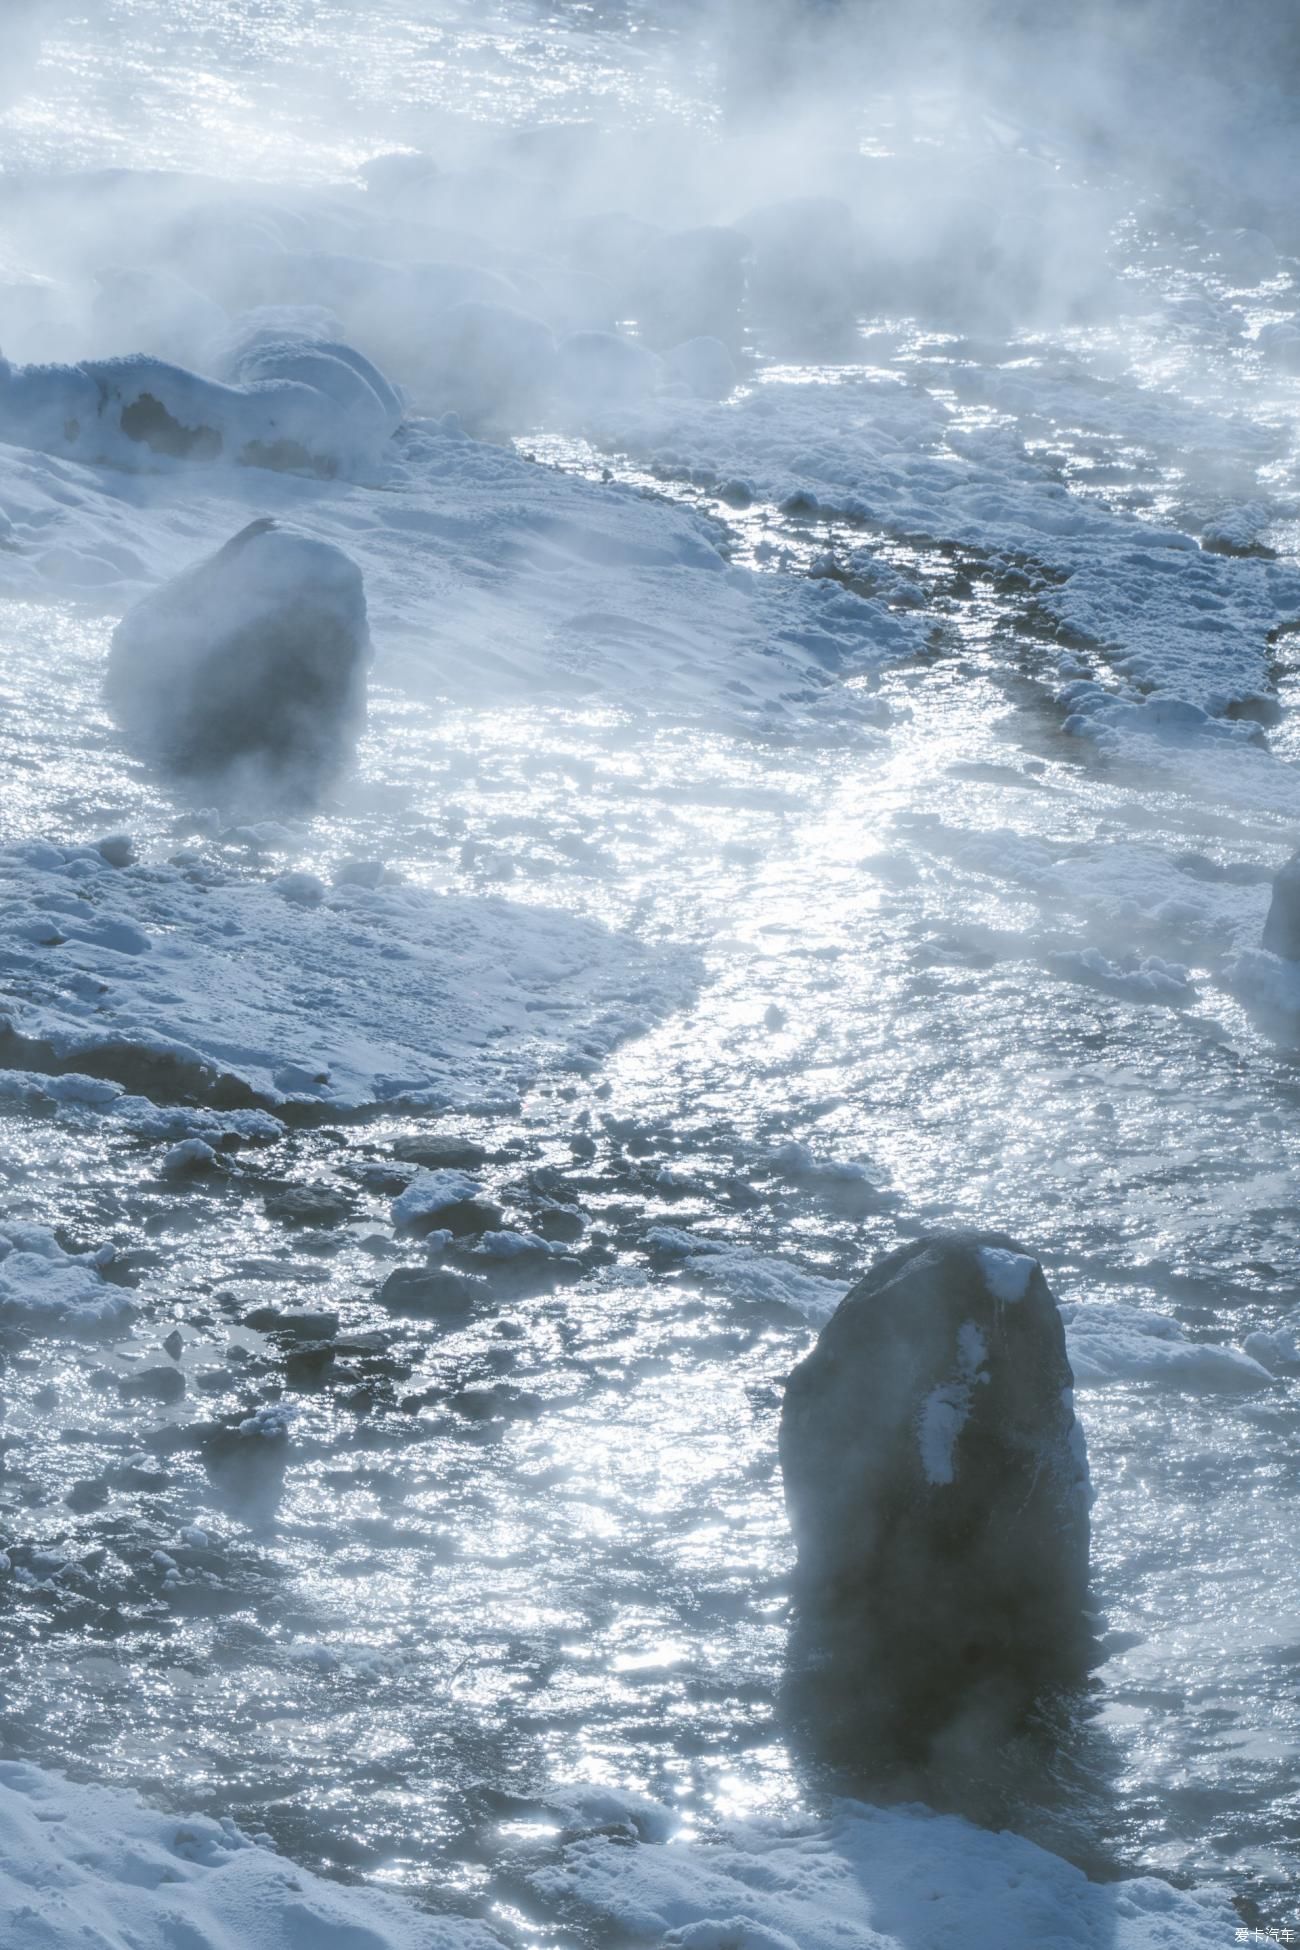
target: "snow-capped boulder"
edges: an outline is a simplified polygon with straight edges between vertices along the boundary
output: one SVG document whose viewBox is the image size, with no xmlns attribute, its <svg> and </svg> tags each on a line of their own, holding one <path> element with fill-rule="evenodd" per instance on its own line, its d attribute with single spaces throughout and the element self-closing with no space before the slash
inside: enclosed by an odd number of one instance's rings
<svg viewBox="0 0 1300 1950">
<path fill-rule="evenodd" d="M 364 721 L 369 638 L 361 573 L 341 550 L 259 519 L 209 557 L 146 597 L 121 621 L 112 639 L 106 684 L 109 706 L 128 737 L 151 756 L 185 772 L 208 776 L 244 764 L 266 768 L 281 782 L 301 790 L 326 777 L 346 758 Z"/>
<path fill-rule="evenodd" d="M 55 366 L 16 366 L 0 358 L 0 440 L 84 463 L 138 469 L 178 462 L 207 463 L 224 462 L 331 477 L 370 464 L 391 428 L 389 413 L 370 395 L 321 357 L 305 377 L 262 376 L 246 384 L 228 384 L 144 355 Z"/>
<path fill-rule="evenodd" d="M 629 404 L 649 396 L 658 387 L 663 371 L 662 361 L 656 355 L 634 341 L 613 333 L 584 332 L 571 334 L 559 344 L 556 363 L 556 374 L 559 391 L 573 404 L 587 409 Z"/>
<path fill-rule="evenodd" d="M 1300 962 L 1300 851 L 1278 871 L 1274 879 L 1272 897 L 1263 932 L 1262 942 L 1263 948 L 1288 962 Z"/>
<path fill-rule="evenodd" d="M 101 271 L 91 313 L 96 349 L 109 356 L 145 354 L 186 366 L 201 364 L 205 348 L 223 332 L 228 321 L 224 309 L 184 279 L 162 269 L 127 268 Z"/>
<path fill-rule="evenodd" d="M 740 226 L 752 245 L 748 285 L 751 308 L 760 326 L 782 348 L 817 350 L 840 340 L 851 329 L 862 300 L 864 239 L 849 209 L 835 198 L 799 197 L 751 210 Z"/>
<path fill-rule="evenodd" d="M 430 322 L 425 344 L 426 384 L 431 403 L 441 411 L 456 411 L 468 424 L 517 422 L 530 416 L 553 378 L 556 345 L 549 329 L 542 321 L 510 306 L 469 300 L 447 308 Z"/>
<path fill-rule="evenodd" d="M 779 1437 L 786 1496 L 798 1551 L 796 1588 L 802 1621 L 842 1667 L 918 1733 L 946 1721 L 973 1696 L 1029 1698 L 1047 1680 L 1083 1671 L 1088 1653 L 1089 1488 L 1085 1446 L 1073 1411 L 1073 1383 L 1060 1312 L 1037 1261 L 1003 1234 L 931 1234 L 884 1257 L 847 1294 L 788 1383 Z"/>
<path fill-rule="evenodd" d="M 661 349 L 691 338 L 713 336 L 733 345 L 740 337 L 740 316 L 745 290 L 745 261 L 750 245 L 739 231 L 726 227 L 710 226 L 662 236 L 649 242 L 630 279 L 629 300 L 647 343 Z"/>
<path fill-rule="evenodd" d="M 666 356 L 665 363 L 669 380 L 685 388 L 689 394 L 699 398 L 718 399 L 726 397 L 738 383 L 735 365 L 725 345 L 717 338 L 705 336 L 691 339 L 674 347 Z"/>
</svg>

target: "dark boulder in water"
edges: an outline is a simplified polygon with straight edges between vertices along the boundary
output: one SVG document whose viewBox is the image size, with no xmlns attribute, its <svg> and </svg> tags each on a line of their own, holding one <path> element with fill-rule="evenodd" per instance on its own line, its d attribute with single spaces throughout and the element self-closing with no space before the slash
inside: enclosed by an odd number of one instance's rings
<svg viewBox="0 0 1300 1950">
<path fill-rule="evenodd" d="M 1285 960 L 1300 961 L 1300 853 L 1296 853 L 1274 876 L 1272 896 L 1261 943 L 1265 949 Z"/>
<path fill-rule="evenodd" d="M 346 554 L 332 545 L 292 533 L 265 519 L 253 522 L 211 556 L 145 597 L 120 623 L 112 639 L 106 682 L 106 701 L 126 735 L 144 754 L 180 772 L 208 778 L 239 769 L 264 774 L 274 786 L 308 793 L 328 780 L 350 755 L 365 719 L 365 685 L 370 643 L 362 575 Z"/>
<path fill-rule="evenodd" d="M 779 1433 L 786 1497 L 797 1545 L 798 1642 L 825 1706 L 862 1705 L 874 1732 L 926 1744 L 960 1719 L 984 1732 L 1003 1725 L 1047 1686 L 1083 1675 L 1092 1644 L 1085 1608 L 1089 1565 L 1089 1477 L 1060 1314 L 1037 1261 L 1002 1234 L 952 1233 L 926 1237 L 886 1256 L 851 1290 L 790 1378 Z"/>
</svg>

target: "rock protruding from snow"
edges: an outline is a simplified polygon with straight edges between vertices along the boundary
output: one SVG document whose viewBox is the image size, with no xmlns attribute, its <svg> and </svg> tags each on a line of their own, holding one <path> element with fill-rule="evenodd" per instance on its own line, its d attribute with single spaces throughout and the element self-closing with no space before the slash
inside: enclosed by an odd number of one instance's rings
<svg viewBox="0 0 1300 1950">
<path fill-rule="evenodd" d="M 1265 949 L 1287 961 L 1300 962 L 1300 851 L 1279 870 L 1274 880 L 1272 896 L 1261 943 Z"/>
<path fill-rule="evenodd" d="M 371 653 L 361 573 L 342 550 L 259 521 L 253 522 L 213 555 L 143 599 L 121 622 L 113 636 L 106 685 L 109 706 L 128 737 L 149 755 L 179 770 L 204 777 L 247 765 L 266 768 L 278 783 L 302 789 L 323 781 L 346 759 L 365 721 L 365 671 Z"/>
<path fill-rule="evenodd" d="M 1000 1702 L 1029 1697 L 1047 1681 L 1084 1670 L 1090 1642 L 1084 1613 L 1089 1563 L 1088 1473 L 1060 1312 L 1037 1261 L 1004 1235 L 954 1233 L 925 1237 L 885 1257 L 848 1293 L 790 1379 L 779 1433 L 786 1497 L 798 1549 L 797 1587 L 802 1619 L 832 1657 L 852 1659 L 851 1681 L 877 1692 L 902 1725 L 932 1732 L 975 1694 Z"/>
</svg>

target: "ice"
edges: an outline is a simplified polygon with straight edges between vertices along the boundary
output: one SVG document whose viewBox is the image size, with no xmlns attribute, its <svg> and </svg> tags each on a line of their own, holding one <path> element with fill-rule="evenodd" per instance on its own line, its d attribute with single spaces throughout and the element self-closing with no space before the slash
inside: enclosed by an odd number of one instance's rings
<svg viewBox="0 0 1300 1950">
<path fill-rule="evenodd" d="M 0 439 L 62 458 L 138 471 L 171 463 L 231 462 L 239 466 L 298 470 L 327 477 L 372 466 L 392 428 L 391 413 L 362 376 L 342 360 L 304 346 L 276 359 L 268 354 L 249 362 L 258 375 L 246 384 L 225 384 L 163 360 L 137 355 L 65 366 L 16 366 L 0 358 Z"/>
</svg>

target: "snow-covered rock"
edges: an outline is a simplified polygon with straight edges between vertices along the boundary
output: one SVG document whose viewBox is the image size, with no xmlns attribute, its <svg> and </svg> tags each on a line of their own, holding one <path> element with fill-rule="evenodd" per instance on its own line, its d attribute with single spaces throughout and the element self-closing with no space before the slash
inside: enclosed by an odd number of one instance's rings
<svg viewBox="0 0 1300 1950">
<path fill-rule="evenodd" d="M 131 1293 L 105 1280 L 102 1269 L 114 1258 L 111 1246 L 86 1254 L 67 1254 L 47 1228 L 7 1225 L 0 1239 L 0 1321 L 30 1333 L 93 1336 L 119 1327 L 134 1311 Z"/>
<path fill-rule="evenodd" d="M 745 285 L 744 266 L 749 247 L 747 237 L 733 228 L 710 226 L 660 236 L 648 244 L 631 275 L 628 300 L 647 343 L 659 349 L 690 339 L 709 336 L 733 345 L 738 340 Z"/>
<path fill-rule="evenodd" d="M 723 399 L 733 390 L 737 382 L 736 369 L 730 353 L 719 338 L 699 335 L 675 346 L 666 354 L 665 363 L 668 378 L 684 387 L 692 396 L 708 399 Z"/>
<path fill-rule="evenodd" d="M 828 1650 L 841 1679 L 878 1690 L 889 1731 L 923 1739 L 968 1707 L 968 1696 L 1027 1698 L 1045 1678 L 1082 1670 L 1089 1649 L 1085 1615 L 1089 1549 L 1089 1479 L 1060 1312 L 1036 1260 L 1001 1234 L 937 1234 L 888 1254 L 849 1292 L 789 1381 L 779 1435 L 786 1496 L 798 1552 L 797 1591 L 807 1638 Z"/>
<path fill-rule="evenodd" d="M 319 359 L 305 377 L 261 376 L 247 384 L 226 384 L 157 358 L 135 355 L 68 365 L 14 365 L 0 357 L 0 440 L 69 459 L 139 471 L 176 462 L 219 462 L 332 477 L 370 464 L 390 426 L 374 397 L 345 380 L 338 366 Z"/>
<path fill-rule="evenodd" d="M 558 346 L 556 361 L 556 380 L 561 393 L 578 407 L 596 409 L 646 398 L 659 385 L 663 369 L 661 360 L 646 347 L 612 332 L 581 332 L 568 335 Z"/>
<path fill-rule="evenodd" d="M 236 765 L 264 766 L 294 788 L 313 785 L 339 767 L 364 723 L 369 636 L 361 574 L 342 550 L 258 520 L 213 555 L 143 599 L 123 620 L 113 636 L 105 690 L 113 713 L 134 744 L 169 765 L 194 774 L 218 774 Z"/>
</svg>

